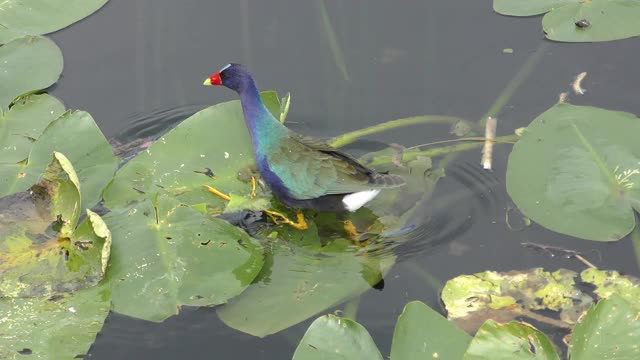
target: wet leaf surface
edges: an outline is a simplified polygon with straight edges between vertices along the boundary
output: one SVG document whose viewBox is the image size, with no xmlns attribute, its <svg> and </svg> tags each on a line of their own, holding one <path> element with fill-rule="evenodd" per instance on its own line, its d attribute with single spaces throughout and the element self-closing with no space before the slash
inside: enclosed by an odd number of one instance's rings
<svg viewBox="0 0 640 360">
<path fill-rule="evenodd" d="M 628 302 L 618 295 L 613 295 L 607 299 L 602 300 L 587 313 L 576 326 L 571 338 L 570 359 L 574 360 L 609 359 L 630 360 L 640 358 L 640 347 L 637 342 L 640 337 L 640 313 L 637 307 L 633 308 Z"/>
<path fill-rule="evenodd" d="M 55 43 L 47 38 L 36 36 L 26 36 L 14 40 L 0 47 L 0 112 L 5 112 L 14 98 L 29 91 L 47 88 L 58 80 L 63 68 L 63 60 L 61 51 Z M 0 3 L 0 16 L 4 15 L 3 7 L 8 2 Z M 0 25 L 0 34 L 3 29 Z M 1 18 L 0 24 L 4 24 Z"/>
<path fill-rule="evenodd" d="M 470 336 L 462 330 L 458 328 L 437 312 L 419 301 L 412 301 L 406 305 L 396 324 L 391 351 L 391 359 L 398 360 L 427 359 L 462 359 L 464 353 L 471 340 Z"/>
<path fill-rule="evenodd" d="M 7 0 L 0 3 L 0 37 L 0 44 L 5 43 L 16 37 L 27 35 L 40 35 L 49 33 L 63 28 L 88 16 L 103 6 L 108 0 L 42 0 L 25 2 L 18 0 Z"/>
<path fill-rule="evenodd" d="M 26 192 L 0 199 L 3 215 L 0 225 L 0 297 L 29 297 L 50 295 L 78 290 L 95 285 L 102 279 L 109 254 L 111 239 L 109 232 L 99 216 L 89 211 L 86 220 L 76 229 L 76 225 L 80 214 L 80 196 L 77 177 L 68 159 L 59 153 L 54 153 L 54 159 L 46 170 L 43 180 Z"/>
<path fill-rule="evenodd" d="M 581 0 L 539 0 L 535 1 L 521 0 L 493 0 L 493 7 L 496 12 L 504 15 L 517 16 L 531 16 L 545 13 L 553 9 L 569 4 L 575 4 Z"/>
<path fill-rule="evenodd" d="M 608 41 L 640 36 L 640 2 L 635 0 L 591 0 L 571 3 L 554 9 L 543 18 L 543 28 L 547 38 L 551 40 L 570 42 L 587 42 Z"/>
<path fill-rule="evenodd" d="M 356 322 L 352 320 L 331 315 L 325 315 L 315 320 L 308 329 L 298 346 L 293 356 L 293 360 L 331 360 L 352 359 L 373 360 L 377 359 L 382 360 L 383 358 L 366 329 Z"/>
<path fill-rule="evenodd" d="M 104 194 L 106 206 L 113 209 L 123 207 L 132 202 L 153 198 L 156 193 L 166 194 L 188 204 L 207 203 L 211 208 L 222 211 L 226 205 L 224 201 L 209 193 L 203 186 L 210 185 L 227 194 L 243 196 L 250 193 L 250 177 L 240 176 L 239 172 L 250 167 L 255 162 L 250 138 L 244 120 L 239 101 L 233 101 L 215 105 L 196 113 L 126 164 L 117 174 Z M 278 113 L 280 106 L 277 95 L 273 92 L 264 92 L 263 98 L 275 98 L 268 102 Z M 214 179 L 207 175 L 208 169 L 215 175 Z M 186 142 L 191 146 L 183 146 Z"/>
<path fill-rule="evenodd" d="M 221 220 L 211 219 L 194 209 L 168 197 L 160 196 L 154 202 L 147 200 L 129 208 L 110 213 L 104 218 L 113 234 L 112 254 L 107 274 L 112 284 L 113 311 L 146 320 L 158 322 L 178 313 L 181 305 L 204 306 L 221 304 L 242 292 L 254 279 L 263 265 L 262 249 L 241 230 Z"/>
<path fill-rule="evenodd" d="M 501 324 L 489 319 L 478 331 L 476 335 L 471 342 L 467 351 L 464 357 L 465 360 L 510 360 L 529 359 L 552 360 L 560 360 L 553 345 L 545 335 L 530 325 L 525 323 L 513 322 L 506 324 Z"/>
<path fill-rule="evenodd" d="M 61 152 L 70 160 L 79 178 L 82 197 L 82 203 L 81 208 L 91 208 L 100 200 L 102 191 L 111 180 L 117 166 L 117 159 L 113 154 L 112 148 L 90 115 L 83 111 L 67 111 L 48 125 L 38 139 L 34 142 L 27 162 L 0 164 L 0 195 L 4 196 L 27 190 L 31 186 L 36 183 L 50 160 L 52 151 Z"/>
<path fill-rule="evenodd" d="M 0 115 L 0 143 L 3 145 L 0 148 L 0 158 L 2 163 L 16 163 L 27 159 L 32 146 L 35 141 L 42 133 L 48 124 L 62 114 L 65 110 L 64 106 L 59 100 L 52 96 L 45 94 L 40 95 L 29 95 L 18 100 L 4 115 Z"/>
<path fill-rule="evenodd" d="M 629 234 L 635 225 L 634 207 L 637 211 L 640 197 L 640 144 L 634 135 L 640 132 L 640 120 L 632 114 L 591 107 L 562 103 L 554 106 L 536 118 L 527 128 L 520 140 L 516 143 L 510 156 L 507 171 L 507 191 L 524 214 L 542 226 L 561 233 L 590 240 L 605 241 L 616 241 Z"/>
<path fill-rule="evenodd" d="M 502 15 L 521 16 L 529 16 L 547 13 L 542 20 L 545 35 L 549 40 L 568 42 L 589 42 L 608 41 L 622 39 L 640 35 L 640 24 L 637 20 L 640 16 L 640 2 L 633 0 L 592 0 L 588 1 L 574 0 L 542 0 L 538 1 L 516 0 L 494 0 L 493 5 L 494 10 Z"/>
<path fill-rule="evenodd" d="M 228 326 L 249 334 L 260 337 L 276 333 L 305 320 L 331 307 L 341 303 L 375 286 L 393 263 L 395 257 L 378 258 L 357 253 L 350 245 L 348 240 L 337 240 L 324 246 L 315 234 L 316 230 L 313 224 L 299 240 L 279 238 L 269 249 L 265 266 L 254 284 L 241 295 L 218 309 L 218 315 Z M 371 273 L 377 267 L 378 275 L 373 277 Z"/>
<path fill-rule="evenodd" d="M 110 301 L 110 285 L 103 284 L 68 294 L 57 295 L 50 297 L 28 298 L 0 298 L 0 358 L 10 360 L 39 359 L 43 360 L 52 359 L 72 359 L 79 355 L 86 354 L 90 346 L 94 342 L 96 335 L 102 328 L 105 319 L 109 313 Z"/>
</svg>

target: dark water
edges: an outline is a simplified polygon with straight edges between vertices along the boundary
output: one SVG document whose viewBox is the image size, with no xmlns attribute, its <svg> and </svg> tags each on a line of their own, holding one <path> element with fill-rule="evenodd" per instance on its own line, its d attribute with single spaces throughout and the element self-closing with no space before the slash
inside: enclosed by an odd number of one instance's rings
<svg viewBox="0 0 640 360">
<path fill-rule="evenodd" d="M 331 31 L 323 20 L 320 1 L 295 1 L 111 0 L 103 9 L 86 20 L 52 36 L 64 52 L 65 70 L 53 93 L 70 107 L 90 111 L 107 137 L 119 136 L 124 141 L 150 136 L 172 126 L 205 106 L 236 98 L 226 89 L 202 87 L 203 79 L 229 62 L 241 62 L 251 67 L 261 87 L 294 94 L 289 118 L 297 131 L 316 136 L 332 136 L 392 119 L 424 114 L 452 115 L 475 121 L 485 113 L 535 50 L 542 52 L 540 60 L 500 114 L 498 134 L 510 134 L 553 104 L 575 75 L 585 70 L 587 94 L 569 101 L 640 114 L 640 88 L 635 71 L 640 53 L 637 39 L 598 44 L 560 44 L 543 41 L 540 17 L 510 18 L 492 13 L 490 1 L 428 0 L 359 2 L 325 1 Z M 479 151 L 467 152 L 448 165 L 447 177 L 439 183 L 433 203 L 433 222 L 408 244 L 397 249 L 402 259 L 388 274 L 383 292 L 372 290 L 362 295 L 357 318 L 370 332 L 383 354 L 389 354 L 394 324 L 407 301 L 419 300 L 439 309 L 437 285 L 457 275 L 491 269 L 501 271 L 534 267 L 583 269 L 575 260 L 549 256 L 520 246 L 522 242 L 542 243 L 581 251 L 597 266 L 640 275 L 630 240 L 607 244 L 583 241 L 557 234 L 534 225 L 522 231 L 512 231 L 505 225 L 505 210 L 512 206 L 503 184 L 509 146 L 498 146 L 494 153 L 494 173 L 479 168 Z M 111 314 L 89 354 L 94 359 L 289 359 L 310 320 L 278 334 L 260 339 L 231 330 L 218 320 L 214 309 L 188 309 L 159 325 Z M 399 129 L 370 137 L 372 141 L 410 145 L 452 138 L 445 125 Z M 327 33 L 333 32 L 337 43 L 332 45 Z M 503 48 L 514 48 L 514 54 L 502 54 Z M 353 151 L 367 146 L 363 143 L 352 146 Z"/>
</svg>

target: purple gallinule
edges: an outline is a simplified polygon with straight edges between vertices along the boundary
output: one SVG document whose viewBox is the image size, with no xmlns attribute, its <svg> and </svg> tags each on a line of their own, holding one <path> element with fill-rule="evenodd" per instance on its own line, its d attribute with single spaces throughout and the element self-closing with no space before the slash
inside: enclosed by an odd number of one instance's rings
<svg viewBox="0 0 640 360">
<path fill-rule="evenodd" d="M 383 189 L 397 187 L 406 184 L 401 176 L 379 173 L 365 166 L 349 155 L 332 147 L 325 143 L 293 132 L 277 120 L 267 109 L 261 99 L 253 77 L 244 66 L 237 64 L 230 64 L 205 80 L 204 85 L 213 85 L 224 86 L 238 93 L 246 122 L 252 141 L 257 167 L 262 177 L 277 199 L 287 206 L 298 209 L 303 208 L 334 212 L 355 211 L 373 199 Z M 271 216 L 277 216 L 297 228 L 306 229 L 306 223 L 302 214 L 298 213 L 298 222 L 289 221 L 283 214 L 271 212 Z M 211 192 L 221 194 L 210 187 Z"/>
</svg>

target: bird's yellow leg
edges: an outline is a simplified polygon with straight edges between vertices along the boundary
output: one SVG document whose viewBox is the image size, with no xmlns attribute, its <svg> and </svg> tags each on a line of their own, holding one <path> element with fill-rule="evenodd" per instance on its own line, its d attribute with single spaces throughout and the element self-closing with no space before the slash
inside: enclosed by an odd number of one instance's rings
<svg viewBox="0 0 640 360">
<path fill-rule="evenodd" d="M 361 236 L 366 233 L 360 233 L 352 222 L 351 220 L 343 220 L 343 228 L 348 237 L 354 245 L 361 247 L 365 247 L 369 244 L 368 240 L 361 241 Z"/>
<path fill-rule="evenodd" d="M 211 193 L 227 201 L 230 201 L 231 198 L 227 195 L 210 186 L 206 185 L 205 184 L 205 188 Z"/>
<path fill-rule="evenodd" d="M 345 220 L 343 223 L 343 227 L 346 233 L 349 237 L 357 237 L 359 234 L 354 224 L 349 220 Z"/>
<path fill-rule="evenodd" d="M 308 225 L 302 213 L 297 213 L 297 221 L 292 221 L 285 215 L 281 213 L 271 210 L 263 210 L 273 221 L 277 225 L 282 224 L 287 224 L 295 228 L 300 230 L 304 230 L 308 229 Z M 206 185 L 205 184 L 205 188 L 211 193 L 227 201 L 231 201 L 229 196 L 210 186 Z M 255 188 L 256 182 L 254 177 L 252 177 L 252 198 L 255 197 Z"/>
<path fill-rule="evenodd" d="M 308 229 L 308 225 L 302 213 L 297 213 L 297 221 L 294 222 L 287 217 L 283 214 L 272 210 L 264 210 L 265 213 L 273 220 L 276 225 L 282 223 L 287 224 L 295 228 L 300 230 L 304 230 Z"/>
<path fill-rule="evenodd" d="M 250 195 L 251 199 L 255 199 L 256 197 L 256 178 L 253 176 L 251 176 L 251 191 Z"/>
</svg>

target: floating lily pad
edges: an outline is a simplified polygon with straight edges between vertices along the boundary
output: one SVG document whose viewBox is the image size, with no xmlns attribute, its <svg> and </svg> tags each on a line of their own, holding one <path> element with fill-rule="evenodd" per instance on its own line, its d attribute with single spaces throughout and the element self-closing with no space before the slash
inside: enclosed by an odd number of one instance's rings
<svg viewBox="0 0 640 360">
<path fill-rule="evenodd" d="M 248 195 L 244 196 L 240 195 L 232 194 L 230 196 L 230 200 L 224 210 L 224 213 L 232 213 L 241 211 L 245 210 L 252 211 L 258 211 L 268 209 L 271 205 L 269 200 L 265 198 L 250 199 Z"/>
<path fill-rule="evenodd" d="M 113 209 L 124 207 L 133 202 L 152 198 L 158 193 L 170 195 L 188 204 L 207 203 L 220 211 L 227 205 L 222 200 L 209 193 L 203 186 L 210 185 L 225 193 L 240 195 L 247 195 L 250 191 L 249 178 L 239 180 L 239 172 L 255 163 L 250 137 L 244 121 L 239 101 L 231 101 L 212 106 L 197 113 L 183 122 L 121 168 L 104 194 L 106 206 Z M 274 92 L 267 92 L 262 95 L 275 113 L 279 112 L 280 105 L 277 96 Z"/>
<path fill-rule="evenodd" d="M 104 217 L 113 234 L 112 255 L 107 273 L 112 285 L 112 299 L 114 311 L 127 315 L 151 321 L 161 321 L 178 313 L 181 305 L 204 306 L 221 304 L 242 292 L 254 279 L 263 265 L 262 251 L 245 232 L 221 220 L 210 219 L 191 207 L 162 195 L 153 202 L 148 199 L 128 209 L 112 212 Z"/>
<path fill-rule="evenodd" d="M 0 4 L 0 44 L 5 43 L 16 37 L 27 35 L 41 35 L 56 31 L 82 19 L 91 14 L 103 6 L 108 0 L 46 0 L 30 1 L 26 2 L 18 0 L 6 0 Z"/>
<path fill-rule="evenodd" d="M 45 94 L 40 95 L 29 95 L 18 100 L 4 115 L 0 115 L 0 142 L 2 145 L 0 148 L 0 163 L 16 163 L 27 159 L 32 146 L 35 141 L 41 134 L 49 123 L 65 112 L 64 106 L 59 100 L 52 96 Z"/>
<path fill-rule="evenodd" d="M 27 297 L 42 296 L 73 291 L 95 285 L 102 279 L 108 258 L 111 241 L 110 235 L 99 216 L 89 211 L 86 220 L 76 229 L 81 203 L 77 177 L 69 161 L 60 153 L 54 153 L 54 159 L 47 168 L 43 180 L 31 188 L 29 192 L 21 193 L 0 199 L 4 216 L 0 225 L 0 297 Z"/>
<path fill-rule="evenodd" d="M 413 301 L 406 305 L 396 324 L 394 332 L 391 353 L 391 359 L 398 360 L 427 359 L 462 359 L 471 338 L 468 334 L 458 328 L 441 315 L 421 302 Z"/>
<path fill-rule="evenodd" d="M 27 190 L 31 186 L 36 183 L 50 160 L 52 152 L 57 151 L 63 153 L 71 161 L 80 181 L 80 188 L 82 196 L 82 204 L 79 208 L 91 208 L 100 200 L 102 191 L 110 181 L 117 166 L 117 159 L 114 155 L 111 147 L 89 114 L 82 111 L 68 111 L 50 123 L 33 145 L 27 161 L 13 164 L 9 163 L 0 164 L 0 197 Z"/>
<path fill-rule="evenodd" d="M 567 4 L 575 4 L 581 0 L 539 0 L 535 1 L 519 0 L 493 0 L 493 8 L 498 14 L 513 16 L 529 16 L 542 14 L 550 11 L 555 8 L 558 8 Z"/>
<path fill-rule="evenodd" d="M 0 47 L 0 112 L 6 111 L 12 100 L 18 96 L 29 91 L 46 88 L 56 82 L 63 70 L 63 60 L 61 51 L 53 41 L 47 38 L 36 36 L 26 36 L 12 41 Z M 0 3 L 0 17 L 4 14 L 4 7 L 15 2 L 11 0 Z M 0 32 L 4 23 L 0 18 Z"/>
<path fill-rule="evenodd" d="M 640 348 L 637 343 L 640 336 L 640 313 L 621 297 L 616 294 L 606 299 L 602 300 L 587 313 L 576 326 L 572 335 L 569 350 L 571 360 L 628 359 L 640 359 Z"/>
<path fill-rule="evenodd" d="M 607 41 L 628 38 L 640 35 L 640 1 L 634 0 L 591 0 L 587 1 L 577 1 L 554 9 L 544 16 L 542 25 L 547 38 L 554 41 L 577 42 L 590 42 Z"/>
<path fill-rule="evenodd" d="M 640 133 L 640 119 L 631 114 L 584 106 L 562 103 L 554 106 L 536 118 L 528 127 L 511 152 L 507 170 L 507 191 L 523 213 L 537 223 L 554 231 L 585 239 L 601 241 L 615 241 L 627 235 L 635 227 L 635 217 L 633 209 L 640 210 L 640 146 L 636 134 Z"/>
<path fill-rule="evenodd" d="M 303 338 L 300 342 L 293 356 L 293 360 L 337 360 L 348 359 L 359 360 L 357 359 L 368 360 L 383 359 L 373 340 L 365 328 L 353 320 L 338 317 L 331 315 L 325 315 L 315 320 L 308 329 Z"/>
<path fill-rule="evenodd" d="M 68 294 L 57 295 L 52 297 L 28 298 L 0 298 L 0 354 L 0 358 L 7 360 L 37 359 L 41 360 L 54 359 L 73 359 L 87 353 L 97 334 L 101 329 L 110 309 L 110 286 L 106 284 L 92 287 Z"/>
<path fill-rule="evenodd" d="M 536 15 L 548 12 L 543 19 L 543 27 L 546 37 L 554 41 L 577 42 L 588 42 L 607 41 L 640 36 L 640 24 L 637 20 L 640 16 L 640 2 L 633 0 L 542 0 L 538 1 L 516 0 L 494 0 L 493 5 L 495 11 L 503 15 L 522 16 Z"/>
<path fill-rule="evenodd" d="M 478 331 L 471 342 L 467 351 L 464 357 L 465 360 L 511 360 L 528 359 L 551 360 L 560 360 L 553 345 L 545 335 L 530 325 L 525 323 L 513 322 L 506 324 L 501 324 L 489 319 Z"/>
<path fill-rule="evenodd" d="M 362 256 L 347 250 L 347 240 L 337 241 L 322 247 L 318 238 L 308 235 L 316 230 L 312 226 L 304 236 L 302 245 L 299 241 L 289 241 L 290 247 L 279 240 L 274 244 L 268 260 L 257 281 L 239 297 L 233 299 L 226 305 L 218 309 L 218 315 L 228 326 L 249 334 L 260 337 L 276 333 L 305 320 L 328 308 L 339 304 L 371 288 L 371 257 Z M 395 258 L 391 257 L 379 258 L 379 268 L 383 275 L 392 265 Z"/>
</svg>

